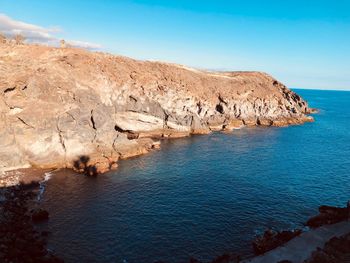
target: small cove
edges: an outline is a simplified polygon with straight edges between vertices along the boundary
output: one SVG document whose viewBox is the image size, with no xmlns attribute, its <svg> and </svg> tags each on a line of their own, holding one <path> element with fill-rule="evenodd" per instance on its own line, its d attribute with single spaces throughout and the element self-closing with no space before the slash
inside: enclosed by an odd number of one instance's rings
<svg viewBox="0 0 350 263">
<path fill-rule="evenodd" d="M 68 173 L 54 176 L 47 182 L 42 204 L 50 213 L 49 229 L 52 233 L 48 244 L 67 262 L 109 262 L 150 263 L 160 260 L 177 263 L 186 261 L 191 256 L 206 261 L 226 252 L 235 252 L 249 257 L 252 253 L 251 241 L 254 236 L 267 228 L 284 229 L 303 227 L 302 223 L 317 212 L 317 207 L 323 204 L 343 206 L 349 198 L 350 180 L 350 120 L 350 92 L 298 90 L 297 92 L 309 102 L 310 106 L 320 109 L 320 113 L 314 116 L 316 121 L 305 125 L 282 128 L 245 128 L 228 134 L 222 133 L 163 141 L 161 150 L 136 158 L 121 161 L 117 170 L 95 178 Z"/>
</svg>

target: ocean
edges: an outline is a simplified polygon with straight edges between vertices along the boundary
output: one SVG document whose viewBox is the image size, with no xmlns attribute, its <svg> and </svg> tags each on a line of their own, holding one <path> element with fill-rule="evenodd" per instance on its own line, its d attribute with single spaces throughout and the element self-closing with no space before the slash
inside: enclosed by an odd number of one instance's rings
<svg viewBox="0 0 350 263">
<path fill-rule="evenodd" d="M 251 242 L 255 236 L 268 228 L 279 230 L 301 228 L 306 220 L 317 213 L 318 206 L 325 204 L 330 205 L 345 206 L 350 197 L 350 92 L 310 90 L 295 90 L 314 108 L 319 108 L 319 113 L 314 115 L 315 123 L 279 128 L 245 128 L 228 133 L 216 133 L 186 138 L 162 141 L 161 150 L 139 157 L 121 161 L 118 170 L 93 178 L 71 173 L 54 175 L 47 183 L 41 202 L 51 215 L 46 227 L 51 232 L 48 246 L 67 262 L 86 262 L 152 263 L 158 260 L 171 263 L 186 262 L 191 257 L 208 261 L 226 252 L 233 252 L 248 257 L 252 255 Z"/>
</svg>

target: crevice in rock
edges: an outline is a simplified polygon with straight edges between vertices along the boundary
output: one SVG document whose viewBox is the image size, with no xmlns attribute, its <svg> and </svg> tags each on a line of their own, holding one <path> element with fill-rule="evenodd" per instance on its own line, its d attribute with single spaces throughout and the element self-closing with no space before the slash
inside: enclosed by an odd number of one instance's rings
<svg viewBox="0 0 350 263">
<path fill-rule="evenodd" d="M 65 113 L 69 116 L 76 122 L 76 119 L 75 118 L 71 113 L 67 112 Z"/>
<path fill-rule="evenodd" d="M 139 133 L 136 133 L 129 130 L 125 130 L 121 128 L 117 125 L 115 125 L 115 130 L 120 133 L 126 134 L 127 135 L 127 139 L 131 140 L 138 139 L 139 137 Z"/>
<path fill-rule="evenodd" d="M 91 110 L 91 117 L 90 118 L 92 126 L 93 129 L 96 130 L 95 122 L 93 116 L 93 110 Z"/>
<path fill-rule="evenodd" d="M 119 156 L 119 157 L 123 154 L 119 151 L 118 150 L 116 144 L 117 146 L 117 142 L 118 136 L 114 139 L 112 146 L 112 147 L 115 153 L 116 152 Z"/>
<path fill-rule="evenodd" d="M 202 111 L 202 106 L 200 100 L 197 104 L 197 108 L 198 108 L 197 113 L 199 116 Z"/>
<path fill-rule="evenodd" d="M 17 88 L 15 87 L 11 87 L 13 88 L 8 88 L 3 91 L 5 93 L 7 93 L 15 90 Z"/>
<path fill-rule="evenodd" d="M 131 95 L 129 95 L 129 99 L 132 101 L 137 102 L 137 99 Z"/>
<path fill-rule="evenodd" d="M 116 127 L 114 127 L 117 132 L 124 133 L 129 131 L 124 130 L 117 125 L 114 126 Z"/>
<path fill-rule="evenodd" d="M 220 94 L 218 97 L 219 101 L 227 106 L 228 102 L 224 100 L 221 96 Z"/>
<path fill-rule="evenodd" d="M 163 128 L 167 128 L 167 124 L 169 117 L 169 113 L 168 115 L 164 109 L 164 123 Z"/>
<path fill-rule="evenodd" d="M 66 157 L 67 151 L 66 146 L 64 140 L 64 136 L 63 138 L 62 132 L 59 127 L 58 122 L 57 120 L 56 128 L 58 133 L 60 143 L 64 151 L 65 161 L 66 163 Z"/>
<path fill-rule="evenodd" d="M 19 117 L 17 117 L 17 119 L 27 126 L 33 129 L 35 128 L 31 125 L 27 123 L 22 119 Z"/>
</svg>

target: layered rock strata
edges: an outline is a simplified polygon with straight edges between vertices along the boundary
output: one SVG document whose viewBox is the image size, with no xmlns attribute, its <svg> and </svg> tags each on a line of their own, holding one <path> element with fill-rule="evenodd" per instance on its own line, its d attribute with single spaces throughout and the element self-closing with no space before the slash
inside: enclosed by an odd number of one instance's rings
<svg viewBox="0 0 350 263">
<path fill-rule="evenodd" d="M 197 70 L 174 64 L 134 60 L 129 58 L 102 53 L 95 53 L 73 48 L 55 48 L 36 45 L 25 45 L 13 46 L 0 43 L 0 172 L 29 167 L 44 168 L 72 168 L 79 171 L 104 172 L 116 167 L 118 159 L 139 155 L 159 147 L 158 139 L 180 137 L 195 134 L 206 134 L 212 131 L 223 130 L 231 130 L 245 125 L 282 126 L 312 121 L 312 117 L 306 115 L 312 111 L 301 97 L 267 74 L 258 72 L 210 72 Z"/>
</svg>

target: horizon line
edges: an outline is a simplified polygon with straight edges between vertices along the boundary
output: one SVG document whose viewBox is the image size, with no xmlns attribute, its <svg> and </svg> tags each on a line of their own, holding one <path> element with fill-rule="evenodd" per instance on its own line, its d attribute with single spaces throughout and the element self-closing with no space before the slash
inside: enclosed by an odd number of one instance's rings
<svg viewBox="0 0 350 263">
<path fill-rule="evenodd" d="M 291 87 L 288 89 L 297 90 L 310 90 L 325 91 L 330 91 L 345 92 L 350 92 L 350 89 L 333 89 L 327 88 L 323 89 L 317 88 L 313 88 L 297 87 Z"/>
</svg>

